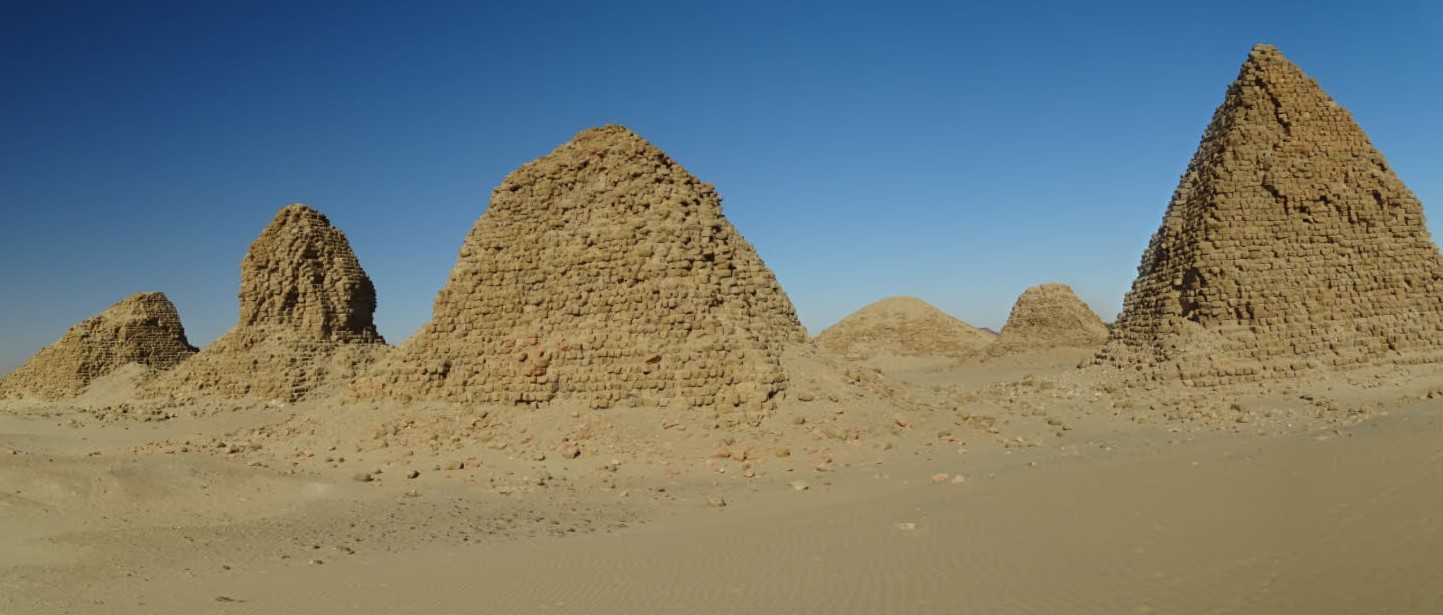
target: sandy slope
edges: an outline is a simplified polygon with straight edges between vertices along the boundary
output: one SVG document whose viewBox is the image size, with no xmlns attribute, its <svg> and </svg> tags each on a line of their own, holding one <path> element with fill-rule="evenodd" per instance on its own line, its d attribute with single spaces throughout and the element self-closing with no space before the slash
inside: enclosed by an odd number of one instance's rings
<svg viewBox="0 0 1443 615">
<path fill-rule="evenodd" d="M 876 395 L 788 403 L 761 428 L 613 410 L 600 417 L 542 412 L 485 424 L 484 435 L 445 431 L 458 441 L 431 449 L 396 435 L 385 446 L 356 444 L 375 425 L 396 421 L 386 408 L 302 407 L 181 412 L 171 420 L 144 422 L 67 408 L 11 407 L 0 422 L 0 613 L 723 613 L 1305 613 L 1430 612 L 1443 602 L 1443 490 L 1443 397 L 1426 399 L 1430 373 L 1360 375 L 1235 394 L 1244 409 L 1209 422 L 1176 407 L 1209 408 L 1202 398 L 1166 405 L 1163 392 L 1099 392 L 1062 366 L 1036 366 L 1028 376 L 933 372 L 896 380 L 863 380 Z M 329 425 L 301 435 L 240 438 L 259 425 Z M 581 456 L 565 455 L 564 442 L 580 442 Z"/>
</svg>

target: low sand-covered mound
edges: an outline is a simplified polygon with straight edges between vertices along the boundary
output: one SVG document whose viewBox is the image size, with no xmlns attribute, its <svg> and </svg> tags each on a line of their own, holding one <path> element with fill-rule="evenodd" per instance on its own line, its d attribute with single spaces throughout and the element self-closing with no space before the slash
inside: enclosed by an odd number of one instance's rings
<svg viewBox="0 0 1443 615">
<path fill-rule="evenodd" d="M 815 339 L 816 344 L 826 351 L 855 360 L 920 359 L 959 359 L 972 355 L 991 343 L 993 336 L 945 313 L 916 297 L 891 297 L 863 307 L 820 333 Z"/>
<path fill-rule="evenodd" d="M 0 380 L 0 395 L 31 395 L 44 399 L 58 399 L 77 395 L 91 382 L 129 364 L 138 364 L 148 368 L 162 370 L 171 368 L 197 351 L 188 343 L 176 308 L 161 292 L 146 292 L 129 296 L 101 313 L 74 326 L 62 337 Z"/>
</svg>

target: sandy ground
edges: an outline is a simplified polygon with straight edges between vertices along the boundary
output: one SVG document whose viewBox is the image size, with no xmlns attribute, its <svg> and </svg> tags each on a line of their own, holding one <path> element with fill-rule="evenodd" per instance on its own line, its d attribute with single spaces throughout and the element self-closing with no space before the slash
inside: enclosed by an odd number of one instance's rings
<svg viewBox="0 0 1443 615">
<path fill-rule="evenodd" d="M 776 414 L 759 421 L 650 410 L 392 408 L 327 404 L 139 410 L 93 395 L 87 407 L 11 403 L 0 412 L 0 613 L 1201 613 L 1433 613 L 1443 606 L 1443 397 L 1437 370 L 1379 370 L 1264 387 L 1221 390 L 1136 390 L 1089 382 L 1063 361 L 1044 365 L 936 367 L 885 374 L 808 366 Z"/>
</svg>

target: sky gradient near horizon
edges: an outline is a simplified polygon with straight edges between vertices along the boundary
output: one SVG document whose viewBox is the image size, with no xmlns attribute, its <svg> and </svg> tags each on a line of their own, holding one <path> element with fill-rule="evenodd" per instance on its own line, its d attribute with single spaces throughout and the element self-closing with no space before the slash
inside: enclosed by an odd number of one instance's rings
<svg viewBox="0 0 1443 615">
<path fill-rule="evenodd" d="M 1436 241 L 1443 229 L 1443 9 L 1435 2 L 1226 2 L 1188 3 L 574 2 L 4 3 L 0 8 L 0 279 L 0 374 L 10 370 L 74 325 L 135 291 L 162 290 L 176 303 L 193 344 L 204 346 L 236 322 L 240 258 L 278 208 L 292 202 L 310 203 L 344 232 L 378 290 L 377 327 L 397 344 L 426 322 L 463 239 L 506 174 L 593 125 L 621 123 L 659 147 L 724 197 L 724 213 L 770 265 L 813 334 L 869 302 L 893 295 L 915 295 L 972 324 L 998 329 L 1023 288 L 1050 280 L 1068 284 L 1106 320 L 1116 317 L 1144 249 L 1206 125 L 1253 43 L 1273 43 L 1349 110 L 1424 205 Z"/>
</svg>

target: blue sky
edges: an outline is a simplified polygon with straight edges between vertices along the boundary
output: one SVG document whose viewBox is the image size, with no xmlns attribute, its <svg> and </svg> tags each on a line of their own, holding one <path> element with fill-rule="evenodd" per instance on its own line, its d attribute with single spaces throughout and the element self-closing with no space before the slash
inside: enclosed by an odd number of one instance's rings
<svg viewBox="0 0 1443 615">
<path fill-rule="evenodd" d="M 998 328 L 1023 288 L 1050 280 L 1068 283 L 1108 321 L 1117 313 L 1145 246 L 1212 113 L 1254 42 L 1274 43 L 1350 110 L 1425 206 L 1435 238 L 1443 231 L 1443 11 L 1436 2 L 1250 2 L 635 2 L 255 2 L 4 2 L 0 15 L 0 372 L 12 368 L 73 325 L 134 291 L 161 290 L 177 304 L 193 343 L 204 345 L 235 323 L 240 258 L 277 209 L 290 202 L 309 202 L 345 232 L 379 291 L 378 327 L 398 343 L 425 322 L 463 239 L 503 176 L 590 126 L 618 122 L 641 134 L 724 195 L 724 212 L 770 264 L 813 333 L 866 303 L 891 295 L 915 295 L 972 324 Z"/>
</svg>

